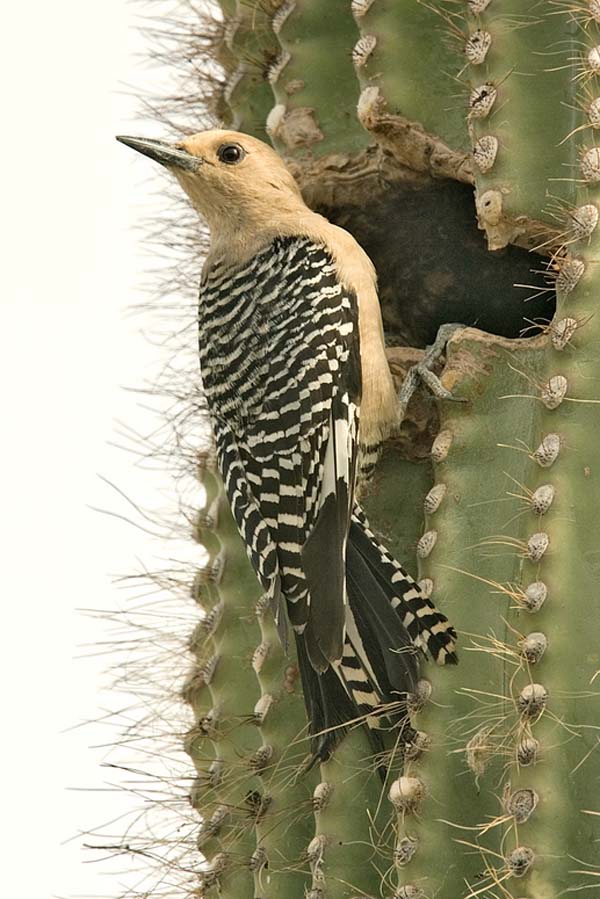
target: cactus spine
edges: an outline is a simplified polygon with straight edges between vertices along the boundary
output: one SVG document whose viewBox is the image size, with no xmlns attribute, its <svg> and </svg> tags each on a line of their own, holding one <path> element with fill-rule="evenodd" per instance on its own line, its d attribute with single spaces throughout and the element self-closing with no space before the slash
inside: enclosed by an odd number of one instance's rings
<svg viewBox="0 0 600 899">
<path fill-rule="evenodd" d="M 197 660 L 183 693 L 193 708 L 197 723 L 187 735 L 186 748 L 198 773 L 192 795 L 192 804 L 202 815 L 197 846 L 209 863 L 200 878 L 206 895 L 223 890 L 233 897 L 247 896 L 254 885 L 249 863 L 256 846 L 253 822 L 260 814 L 260 800 L 254 801 L 254 796 L 262 796 L 256 758 L 261 749 L 260 737 L 251 714 L 259 696 L 258 686 L 251 670 L 251 656 L 258 636 L 251 604 L 259 590 L 244 556 L 236 551 L 239 538 L 219 481 L 214 472 L 214 459 L 210 451 L 203 459 L 202 482 L 206 491 L 206 505 L 201 517 L 199 532 L 209 559 L 197 579 L 197 597 L 203 608 L 204 616 L 195 630 L 191 646 Z"/>
</svg>

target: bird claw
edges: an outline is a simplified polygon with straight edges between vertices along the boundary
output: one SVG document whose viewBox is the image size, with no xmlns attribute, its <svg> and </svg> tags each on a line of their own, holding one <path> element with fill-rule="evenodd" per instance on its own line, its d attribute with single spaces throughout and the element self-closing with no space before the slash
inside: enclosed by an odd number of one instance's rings
<svg viewBox="0 0 600 899">
<path fill-rule="evenodd" d="M 400 423 L 404 418 L 408 404 L 418 386 L 422 384 L 428 388 L 432 395 L 439 399 L 456 402 L 466 402 L 466 398 L 454 396 L 441 382 L 438 376 L 431 371 L 431 366 L 444 354 L 448 342 L 455 332 L 464 328 L 464 325 L 456 323 L 449 323 L 441 326 L 438 330 L 434 343 L 426 348 L 423 359 L 408 370 L 403 382 L 399 393 Z"/>
</svg>

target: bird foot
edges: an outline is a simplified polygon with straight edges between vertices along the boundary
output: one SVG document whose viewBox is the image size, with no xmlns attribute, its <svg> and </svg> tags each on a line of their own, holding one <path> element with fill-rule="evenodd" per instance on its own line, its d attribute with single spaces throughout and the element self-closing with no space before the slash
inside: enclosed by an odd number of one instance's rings
<svg viewBox="0 0 600 899">
<path fill-rule="evenodd" d="M 463 329 L 464 325 L 457 323 L 449 323 L 441 326 L 438 330 L 434 343 L 426 348 L 425 353 L 421 361 L 409 369 L 404 379 L 398 395 L 399 405 L 399 424 L 403 420 L 410 400 L 420 384 L 426 386 L 433 396 L 439 399 L 461 402 L 467 401 L 462 397 L 456 397 L 448 389 L 444 387 L 437 375 L 432 372 L 431 368 L 445 352 L 448 341 L 456 331 Z"/>
</svg>

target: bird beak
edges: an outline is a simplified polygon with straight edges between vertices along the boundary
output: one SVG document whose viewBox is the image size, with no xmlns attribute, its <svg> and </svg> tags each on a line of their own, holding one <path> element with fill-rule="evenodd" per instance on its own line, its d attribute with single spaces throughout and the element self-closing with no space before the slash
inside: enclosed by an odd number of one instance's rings
<svg viewBox="0 0 600 899">
<path fill-rule="evenodd" d="M 117 140 L 163 165 L 169 168 L 177 168 L 196 173 L 203 161 L 200 157 L 194 156 L 182 148 L 163 141 L 125 136 L 116 136 Z"/>
</svg>

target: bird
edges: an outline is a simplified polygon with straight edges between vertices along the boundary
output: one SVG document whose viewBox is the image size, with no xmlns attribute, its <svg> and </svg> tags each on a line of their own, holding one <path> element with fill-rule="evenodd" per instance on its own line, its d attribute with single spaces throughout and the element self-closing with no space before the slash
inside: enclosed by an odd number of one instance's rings
<svg viewBox="0 0 600 899">
<path fill-rule="evenodd" d="M 359 503 L 360 485 L 371 476 L 382 442 L 393 432 L 398 420 L 398 398 L 387 361 L 374 265 L 351 234 L 308 207 L 292 174 L 274 149 L 251 135 L 213 128 L 174 142 L 126 136 L 116 139 L 170 170 L 209 229 L 211 242 L 202 268 L 198 314 L 200 376 L 216 443 L 218 465 L 233 514 L 252 565 L 272 609 L 281 639 L 286 647 L 293 633 L 308 717 L 312 758 L 328 760 L 350 726 L 365 725 L 374 749 L 382 746 L 380 730 L 407 728 L 407 697 L 415 690 L 424 654 L 441 665 L 456 663 L 456 631 L 376 536 Z"/>
</svg>

